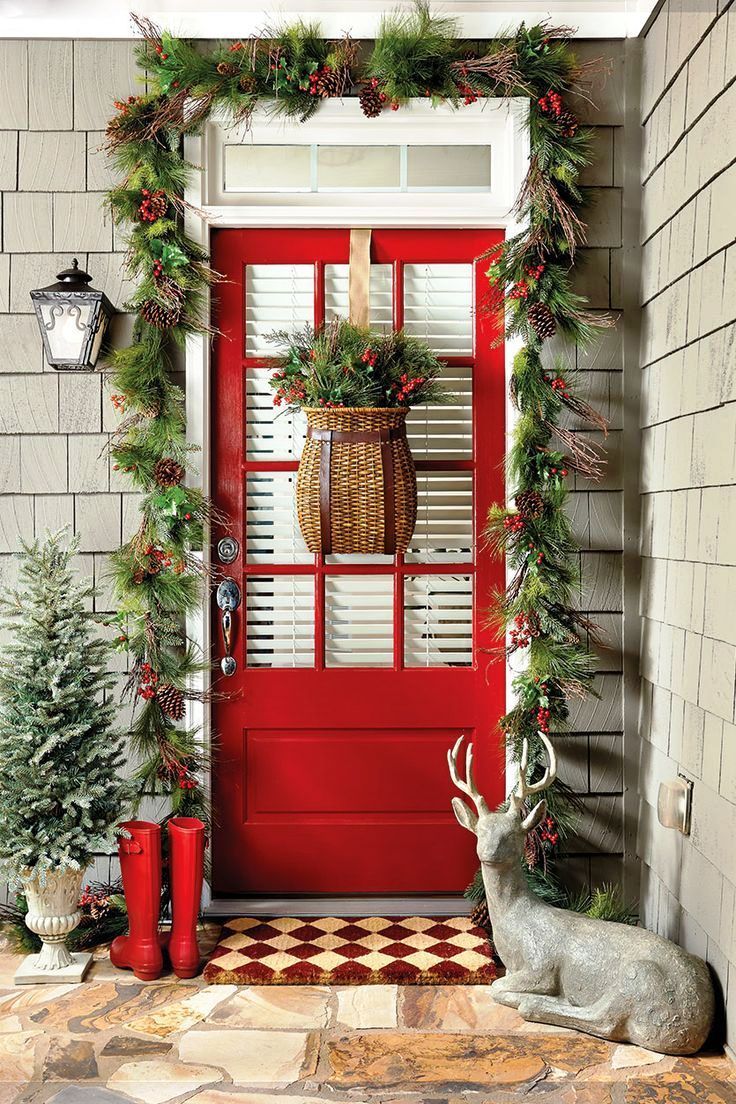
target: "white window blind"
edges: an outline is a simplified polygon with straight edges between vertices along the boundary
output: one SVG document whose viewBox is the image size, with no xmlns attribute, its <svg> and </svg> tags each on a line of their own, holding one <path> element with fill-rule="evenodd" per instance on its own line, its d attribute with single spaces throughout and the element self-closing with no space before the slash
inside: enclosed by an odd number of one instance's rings
<svg viewBox="0 0 736 1104">
<path fill-rule="evenodd" d="M 410 666 L 466 666 L 472 664 L 472 613 L 473 581 L 471 576 L 414 576 L 405 580 L 405 665 Z"/>
<path fill-rule="evenodd" d="M 247 577 L 246 582 L 246 611 L 247 667 L 301 667 L 314 665 L 314 581 L 311 577 L 281 576 L 271 577 Z"/>
<path fill-rule="evenodd" d="M 299 329 L 308 324 L 314 325 L 314 269 L 312 265 L 246 265 L 245 289 L 246 355 L 250 357 L 271 357 L 277 354 L 277 346 L 267 340 L 267 336 L 274 331 Z"/>
<path fill-rule="evenodd" d="M 417 477 L 418 502 L 416 527 L 406 557 L 407 561 L 422 562 L 470 562 L 473 557 L 473 482 L 471 473 L 418 472 Z"/>
<path fill-rule="evenodd" d="M 325 666 L 366 666 L 375 667 L 390 666 L 393 662 L 393 580 L 391 576 L 340 575 L 327 577 L 325 581 Z"/>
<path fill-rule="evenodd" d="M 370 274 L 370 323 L 372 327 L 382 330 L 389 330 L 392 325 L 393 312 L 392 293 L 392 270 L 390 264 L 371 265 Z M 326 264 L 325 269 L 325 315 L 327 322 L 337 317 L 347 318 L 349 313 L 348 279 L 349 273 L 348 265 Z"/>
<path fill-rule="evenodd" d="M 249 473 L 246 482 L 246 550 L 248 563 L 310 563 L 313 559 L 302 537 L 297 518 L 295 495 L 296 473 L 291 472 Z"/>
</svg>

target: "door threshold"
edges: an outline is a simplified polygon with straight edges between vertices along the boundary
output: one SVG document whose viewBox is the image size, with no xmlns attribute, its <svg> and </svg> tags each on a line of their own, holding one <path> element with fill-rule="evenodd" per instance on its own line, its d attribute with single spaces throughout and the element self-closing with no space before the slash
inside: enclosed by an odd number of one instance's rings
<svg viewBox="0 0 736 1104">
<path fill-rule="evenodd" d="M 326 917 L 413 916 L 434 917 L 467 915 L 471 908 L 471 903 L 461 895 L 440 897 L 353 897 L 265 898 L 213 897 L 204 910 L 207 917 L 243 916 L 266 917 Z"/>
</svg>

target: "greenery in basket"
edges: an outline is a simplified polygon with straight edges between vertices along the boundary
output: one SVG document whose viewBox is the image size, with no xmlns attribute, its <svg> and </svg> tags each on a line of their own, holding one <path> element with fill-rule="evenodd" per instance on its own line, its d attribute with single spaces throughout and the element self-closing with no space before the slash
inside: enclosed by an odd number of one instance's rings
<svg viewBox="0 0 736 1104">
<path fill-rule="evenodd" d="M 77 541 L 66 544 L 63 531 L 22 547 L 18 588 L 3 595 L 0 602 L 7 638 L 0 664 L 0 864 L 13 881 L 19 880 L 28 868 L 42 877 L 47 870 L 83 869 L 94 851 L 110 846 L 128 796 L 128 787 L 119 774 L 123 761 L 120 736 L 113 730 L 115 680 L 108 674 L 110 645 L 99 637 L 91 608 L 94 589 L 86 580 L 77 579 L 74 563 Z"/>
<path fill-rule="evenodd" d="M 439 380 L 443 365 L 423 341 L 407 335 L 404 331 L 381 333 L 336 319 L 318 332 L 309 327 L 295 333 L 280 331 L 269 336 L 271 340 L 285 349 L 270 379 L 275 405 L 293 408 L 312 407 L 338 408 L 343 407 L 405 407 L 445 401 L 445 394 Z"/>
</svg>

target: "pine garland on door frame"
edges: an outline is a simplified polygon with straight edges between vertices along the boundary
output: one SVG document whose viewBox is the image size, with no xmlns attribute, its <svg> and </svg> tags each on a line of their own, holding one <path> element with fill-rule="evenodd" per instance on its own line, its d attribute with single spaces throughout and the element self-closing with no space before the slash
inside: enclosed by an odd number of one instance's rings
<svg viewBox="0 0 736 1104">
<path fill-rule="evenodd" d="M 489 309 L 503 313 L 506 336 L 520 335 L 524 344 L 514 363 L 510 390 L 519 415 L 507 472 L 513 505 L 496 505 L 489 516 L 488 535 L 498 553 L 506 555 L 514 573 L 507 591 L 493 597 L 499 628 L 507 634 L 506 654 L 524 650 L 526 667 L 515 679 L 517 702 L 500 723 L 516 760 L 525 735 L 532 750 L 531 771 L 538 770 L 539 730 L 565 726 L 569 698 L 591 693 L 595 661 L 586 648 L 594 627 L 574 609 L 577 550 L 565 510 L 571 473 L 596 478 L 603 462 L 597 448 L 561 419 L 566 412 L 604 430 L 604 420 L 576 395 L 572 380 L 542 364 L 542 345 L 555 334 L 582 345 L 609 319 L 590 312 L 571 284 L 576 247 L 585 241 L 579 173 L 592 160 L 590 138 L 565 101 L 606 68 L 600 61 L 578 65 L 570 41 L 572 31 L 543 22 L 481 45 L 458 39 L 454 19 L 434 16 L 423 1 L 413 11 L 385 17 L 370 53 L 359 67 L 356 43 L 348 35 L 339 41 L 325 41 L 318 27 L 299 22 L 271 35 L 207 47 L 164 33 L 146 19 L 133 17 L 143 40 L 137 51 L 150 91 L 118 103 L 107 129 L 107 149 L 123 180 L 108 193 L 112 215 L 129 230 L 128 272 L 138 284 L 129 306 L 137 314 L 131 346 L 112 354 L 113 405 L 126 415 L 110 444 L 114 461 L 143 493 L 140 529 L 114 556 L 120 647 L 130 655 L 128 690 L 138 702 L 129 735 L 141 763 L 138 774 L 139 794 L 165 794 L 176 813 L 206 815 L 199 777 L 205 764 L 197 730 L 180 723 L 191 675 L 205 666 L 182 627 L 187 614 L 201 608 L 203 579 L 197 558 L 210 508 L 199 490 L 182 483 L 188 461 L 182 393 L 170 375 L 170 351 L 193 333 L 209 333 L 202 310 L 209 287 L 218 280 L 201 249 L 183 231 L 184 190 L 192 169 L 182 156 L 181 137 L 197 131 L 216 107 L 229 109 L 235 119 L 247 122 L 257 106 L 266 104 L 274 113 L 307 120 L 323 99 L 358 91 L 365 116 L 373 117 L 419 96 L 460 108 L 486 96 L 529 98 L 530 168 L 514 209 L 524 229 L 489 256 Z M 546 795 L 551 815 L 530 841 L 529 868 L 550 879 L 560 843 L 575 821 L 574 799 L 561 786 Z"/>
</svg>

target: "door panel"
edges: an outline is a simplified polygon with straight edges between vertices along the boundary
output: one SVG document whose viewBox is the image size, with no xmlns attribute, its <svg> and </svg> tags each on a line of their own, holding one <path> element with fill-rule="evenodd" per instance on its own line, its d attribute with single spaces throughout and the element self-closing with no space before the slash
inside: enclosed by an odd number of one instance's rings
<svg viewBox="0 0 736 1104">
<path fill-rule="evenodd" d="M 482 549 L 482 528 L 490 501 L 503 498 L 504 360 L 491 321 L 476 309 L 485 283 L 483 252 L 503 238 L 499 231 L 374 230 L 372 239 L 371 314 L 373 326 L 402 326 L 434 348 L 445 364 L 444 377 L 453 399 L 445 406 L 412 410 L 407 430 L 417 466 L 419 505 L 416 531 L 406 556 L 312 556 L 306 549 L 295 518 L 294 485 L 305 429 L 305 419 L 276 411 L 268 384 L 271 331 L 315 324 L 347 312 L 349 230 L 229 230 L 214 232 L 213 263 L 228 281 L 220 286 L 213 368 L 214 498 L 230 521 L 213 534 L 237 536 L 242 552 L 222 572 L 240 583 L 244 601 L 235 615 L 235 675 L 218 683 L 227 696 L 214 707 L 213 818 L 213 881 L 216 895 L 339 895 L 456 893 L 464 888 L 475 866 L 473 840 L 454 823 L 445 751 L 461 732 L 476 738 L 479 780 L 492 801 L 503 797 L 503 755 L 494 722 L 504 709 L 504 665 L 488 663 L 494 639 L 485 619 L 489 592 L 503 585 L 503 569 Z"/>
</svg>

